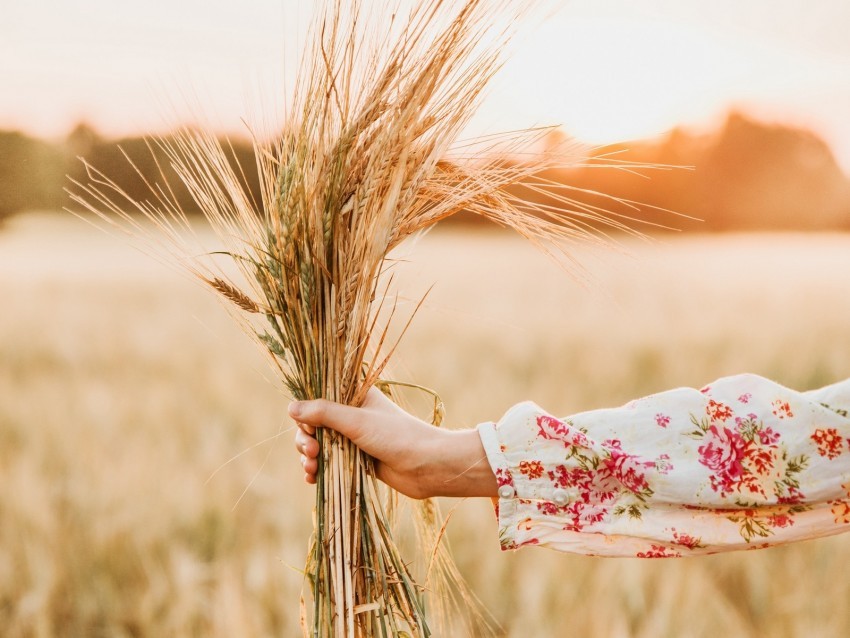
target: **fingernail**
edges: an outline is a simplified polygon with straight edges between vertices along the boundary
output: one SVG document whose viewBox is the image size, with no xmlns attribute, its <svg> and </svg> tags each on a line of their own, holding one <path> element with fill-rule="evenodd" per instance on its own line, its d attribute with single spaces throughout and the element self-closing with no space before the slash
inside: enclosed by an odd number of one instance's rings
<svg viewBox="0 0 850 638">
<path fill-rule="evenodd" d="M 302 413 L 302 409 L 303 403 L 298 401 L 290 402 L 288 410 L 291 417 L 298 417 Z"/>
</svg>

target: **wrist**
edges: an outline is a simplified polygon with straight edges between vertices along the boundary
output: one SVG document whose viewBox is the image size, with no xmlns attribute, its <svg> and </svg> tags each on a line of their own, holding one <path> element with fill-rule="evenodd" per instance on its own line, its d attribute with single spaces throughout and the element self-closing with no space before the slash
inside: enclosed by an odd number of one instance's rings
<svg viewBox="0 0 850 638">
<path fill-rule="evenodd" d="M 427 471 L 428 481 L 428 491 L 434 496 L 465 497 L 492 497 L 497 495 L 497 483 L 477 431 L 472 429 L 453 431 L 440 431 L 441 436 L 435 437 L 434 446 L 430 455 L 433 460 Z"/>
</svg>

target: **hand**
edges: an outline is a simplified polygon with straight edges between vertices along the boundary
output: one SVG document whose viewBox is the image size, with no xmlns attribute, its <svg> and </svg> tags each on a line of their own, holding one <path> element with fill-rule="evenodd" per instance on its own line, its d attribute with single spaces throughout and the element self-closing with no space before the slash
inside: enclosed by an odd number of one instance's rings
<svg viewBox="0 0 850 638">
<path fill-rule="evenodd" d="M 306 483 L 315 484 L 318 465 L 319 444 L 315 436 L 316 427 L 327 427 L 347 437 L 365 452 L 374 458 L 377 477 L 394 489 L 413 498 L 426 498 L 434 496 L 496 496 L 497 485 L 477 432 L 473 430 L 448 431 L 437 428 L 420 420 L 404 411 L 375 388 L 371 388 L 362 407 L 356 408 L 322 400 L 292 402 L 288 412 L 298 425 L 294 446 L 301 453 Z"/>
</svg>

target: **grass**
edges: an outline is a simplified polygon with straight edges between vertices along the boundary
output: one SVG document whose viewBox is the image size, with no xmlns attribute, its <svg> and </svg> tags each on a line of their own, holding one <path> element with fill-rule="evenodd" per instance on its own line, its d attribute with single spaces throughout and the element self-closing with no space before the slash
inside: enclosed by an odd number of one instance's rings
<svg viewBox="0 0 850 638">
<path fill-rule="evenodd" d="M 263 357 L 207 292 L 140 255 L 66 217 L 34 216 L 13 219 L 0 239 L 0 296 L 9 301 L 0 316 L 0 634 L 4 636 L 298 636 L 299 599 L 314 491 L 302 483 L 290 432 L 254 447 L 291 426 L 283 417 L 286 403 Z M 449 427 L 497 418 L 514 402 L 530 398 L 558 414 L 621 403 L 638 395 L 746 370 L 804 389 L 850 375 L 850 302 L 843 273 L 850 272 L 850 238 L 843 236 L 747 236 L 687 237 L 659 246 L 632 245 L 635 260 L 609 253 L 595 259 L 596 286 L 584 290 L 529 246 L 501 233 L 467 234 L 437 231 L 422 239 L 402 273 L 412 288 L 438 282 L 401 349 L 395 374 L 436 388 L 446 401 Z M 675 561 L 592 559 L 532 549 L 500 554 L 489 502 L 462 501 L 447 528 L 461 571 L 509 636 L 842 636 L 850 633 L 849 586 L 843 565 L 850 559 L 850 537 L 842 536 L 771 550 Z"/>
</svg>

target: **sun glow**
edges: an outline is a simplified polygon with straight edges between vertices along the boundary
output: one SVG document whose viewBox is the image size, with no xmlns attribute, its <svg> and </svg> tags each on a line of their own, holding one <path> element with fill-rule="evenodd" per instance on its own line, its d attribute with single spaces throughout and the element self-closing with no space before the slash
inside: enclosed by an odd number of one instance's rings
<svg viewBox="0 0 850 638">
<path fill-rule="evenodd" d="M 656 3 L 641 3 L 642 9 L 623 3 L 602 0 L 594 6 L 586 2 L 572 3 L 539 26 L 510 59 L 482 113 L 493 122 L 558 123 L 574 136 L 590 142 L 605 143 L 658 135 L 680 125 L 701 126 L 713 125 L 731 109 L 744 109 L 774 120 L 810 127 L 829 138 L 850 161 L 850 129 L 843 114 L 850 106 L 850 84 L 837 81 L 842 77 L 850 80 L 850 46 L 845 57 L 807 41 L 794 42 L 782 37 L 785 20 L 762 20 L 766 28 L 758 31 L 756 18 L 730 28 L 718 23 L 716 13 L 702 9 L 699 3 L 681 2 L 674 12 L 660 12 Z M 700 13 L 716 18 L 700 20 Z"/>
<path fill-rule="evenodd" d="M 572 135 L 597 144 L 653 136 L 680 125 L 709 126 L 731 108 L 743 108 L 770 119 L 806 126 L 828 139 L 846 167 L 850 162 L 850 41 L 844 35 L 850 22 L 850 5 L 842 0 L 822 0 L 816 10 L 759 0 L 749 1 L 647 0 L 638 4 L 627 0 L 546 0 L 552 12 L 521 27 L 519 40 L 472 124 L 473 133 L 542 124 L 560 124 Z M 0 107 L 0 128 L 19 128 L 43 135 L 62 135 L 84 118 L 108 135 L 167 129 L 179 122 L 203 121 L 226 131 L 244 131 L 243 120 L 279 111 L 285 102 L 280 86 L 286 60 L 293 64 L 308 10 L 297 0 L 247 0 L 238 6 L 226 0 L 178 3 L 156 0 L 140 5 L 94 0 L 71 0 L 61 3 L 11 3 L 0 27 L 0 56 L 15 63 L 0 67 L 0 81 L 5 88 Z"/>
</svg>

